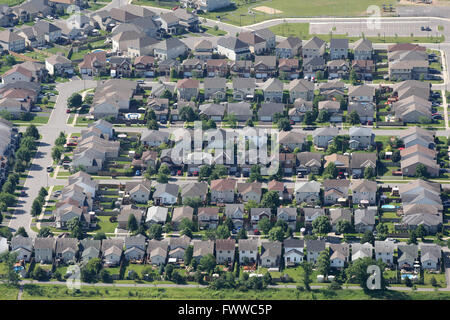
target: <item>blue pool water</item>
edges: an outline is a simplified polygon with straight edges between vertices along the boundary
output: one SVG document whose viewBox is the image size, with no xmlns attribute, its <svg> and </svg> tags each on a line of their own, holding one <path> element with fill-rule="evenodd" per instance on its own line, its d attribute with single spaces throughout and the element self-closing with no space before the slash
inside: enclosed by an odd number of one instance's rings
<svg viewBox="0 0 450 320">
<path fill-rule="evenodd" d="M 384 209 L 394 209 L 397 207 L 393 205 L 382 205 L 381 208 Z"/>
</svg>

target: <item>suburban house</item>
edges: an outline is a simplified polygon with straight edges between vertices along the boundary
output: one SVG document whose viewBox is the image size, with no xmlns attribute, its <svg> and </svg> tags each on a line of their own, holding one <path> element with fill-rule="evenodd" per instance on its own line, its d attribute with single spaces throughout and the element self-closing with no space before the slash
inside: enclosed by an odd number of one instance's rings
<svg viewBox="0 0 450 320">
<path fill-rule="evenodd" d="M 286 239 L 283 241 L 284 253 L 284 262 L 285 266 L 291 266 L 299 264 L 303 262 L 305 257 L 304 248 L 304 240 L 292 239 L 291 237 L 290 239 Z"/>
<path fill-rule="evenodd" d="M 330 251 L 330 267 L 333 268 L 337 268 L 339 269 L 344 268 L 349 261 L 350 253 L 350 248 L 349 244 L 345 243 L 336 244 L 332 243 L 331 242 L 328 246 L 328 247 Z"/>
<path fill-rule="evenodd" d="M 350 67 L 349 63 L 346 60 L 340 59 L 336 60 L 332 60 L 327 62 L 328 78 L 329 79 L 335 79 L 339 78 L 342 79 L 346 79 L 349 77 Z"/>
<path fill-rule="evenodd" d="M 229 59 L 234 61 L 246 59 L 250 57 L 251 53 L 248 44 L 247 44 L 239 39 L 234 37 L 221 37 L 217 42 L 217 50 L 219 54 L 225 56 Z"/>
<path fill-rule="evenodd" d="M 245 100 L 251 100 L 254 98 L 254 94 L 256 85 L 256 80 L 253 78 L 244 78 L 234 77 L 232 80 L 233 95 L 233 99 L 238 101 Z"/>
<path fill-rule="evenodd" d="M 261 246 L 260 264 L 262 267 L 269 268 L 277 268 L 280 266 L 282 250 L 282 243 L 277 241 L 273 242 L 263 242 Z"/>
<path fill-rule="evenodd" d="M 296 80 L 292 80 L 289 84 L 289 88 L 290 102 L 293 103 L 296 99 L 300 98 L 306 101 L 312 101 L 314 97 L 314 83 L 310 81 L 303 79 L 294 79 Z"/>
<path fill-rule="evenodd" d="M 263 53 L 267 50 L 267 44 L 265 40 L 259 36 L 254 32 L 253 32 L 247 31 L 249 32 L 243 32 L 239 33 L 238 37 L 236 38 L 248 45 L 250 52 L 255 55 Z"/>
<path fill-rule="evenodd" d="M 324 193 L 324 205 L 331 205 L 335 204 L 339 202 L 346 202 L 348 198 L 348 191 L 350 184 L 349 180 L 327 179 L 323 181 Z"/>
<path fill-rule="evenodd" d="M 323 56 L 325 52 L 326 42 L 315 36 L 314 36 L 305 43 L 302 48 L 302 53 L 303 59 L 307 59 L 317 57 L 321 57 Z"/>
<path fill-rule="evenodd" d="M 286 222 L 289 228 L 293 230 L 297 229 L 296 228 L 297 220 L 297 208 L 293 207 L 280 207 L 282 208 L 277 208 L 277 220 L 282 220 Z"/>
<path fill-rule="evenodd" d="M 10 243 L 11 247 L 11 252 L 17 254 L 17 260 L 25 260 L 23 261 L 28 262 L 30 261 L 33 250 L 33 240 L 32 238 L 24 237 L 20 235 L 13 236 Z"/>
<path fill-rule="evenodd" d="M 275 78 L 270 78 L 265 81 L 261 87 L 262 90 L 264 95 L 264 101 L 269 102 L 278 102 L 278 103 L 282 102 L 283 98 L 283 88 L 284 88 L 283 84 L 279 79 Z"/>
<path fill-rule="evenodd" d="M 250 119 L 252 118 L 253 114 L 250 103 L 243 101 L 241 101 L 236 103 L 228 102 L 227 105 L 227 114 L 229 115 L 233 114 L 235 117 L 237 122 L 238 121 L 245 122 Z"/>
<path fill-rule="evenodd" d="M 262 105 L 258 111 L 258 117 L 260 121 L 267 122 L 272 122 L 276 113 L 283 115 L 285 106 L 283 103 L 268 102 L 264 102 L 260 104 Z"/>
<path fill-rule="evenodd" d="M 350 138 L 349 145 L 352 149 L 366 149 L 373 145 L 374 145 L 374 141 L 375 135 L 372 129 L 371 128 L 363 127 L 350 127 L 349 130 L 349 134 Z"/>
<path fill-rule="evenodd" d="M 234 197 L 236 185 L 236 180 L 232 179 L 217 179 L 211 181 L 210 187 L 211 197 L 211 202 L 228 203 L 234 203 Z"/>
<path fill-rule="evenodd" d="M 337 226 L 339 221 L 346 221 L 352 224 L 352 214 L 350 210 L 351 209 L 343 208 L 331 208 L 329 209 L 330 221 L 333 232 L 337 232 Z"/>
<path fill-rule="evenodd" d="M 237 190 L 238 196 L 243 202 L 247 202 L 251 200 L 256 202 L 259 203 L 261 199 L 262 193 L 261 183 L 256 182 L 252 182 L 250 183 L 237 183 Z"/>
<path fill-rule="evenodd" d="M 318 258 L 321 252 L 325 250 L 326 246 L 326 242 L 323 240 L 307 240 L 305 241 L 306 245 L 306 250 L 307 260 L 309 263 L 316 264 Z"/>
<path fill-rule="evenodd" d="M 363 233 L 367 231 L 373 231 L 375 227 L 375 220 L 377 213 L 377 211 L 376 207 L 371 207 L 363 209 L 358 209 L 354 211 L 354 225 L 356 232 Z"/>
<path fill-rule="evenodd" d="M 350 189 L 352 190 L 352 200 L 353 204 L 370 205 L 375 205 L 377 198 L 377 183 L 373 181 L 362 179 L 353 179 L 351 183 Z"/>
<path fill-rule="evenodd" d="M 411 244 L 407 245 L 399 244 L 397 247 L 398 252 L 397 254 L 398 258 L 397 259 L 398 267 L 401 269 L 406 269 L 412 270 L 416 260 L 418 260 L 418 246 L 415 244 Z"/>
<path fill-rule="evenodd" d="M 167 241 L 161 241 L 153 239 L 148 241 L 146 254 L 147 252 L 147 260 L 149 264 L 160 266 L 161 265 L 165 265 L 166 263 L 167 258 L 169 250 L 169 242 Z"/>
<path fill-rule="evenodd" d="M 168 214 L 168 208 L 156 206 L 153 206 L 148 208 L 145 220 L 145 224 L 149 226 L 153 224 L 157 224 L 164 225 L 166 222 Z"/>
<path fill-rule="evenodd" d="M 420 253 L 420 260 L 422 269 L 435 270 L 439 270 L 440 265 L 442 258 L 442 254 L 440 246 L 436 244 L 430 244 L 420 243 L 419 247 Z"/>
<path fill-rule="evenodd" d="M 89 53 L 84 55 L 83 61 L 78 64 L 79 70 L 82 75 L 93 76 L 98 76 L 106 73 L 106 67 L 107 63 L 106 58 L 106 51 L 100 51 L 96 52 Z"/>
<path fill-rule="evenodd" d="M 301 54 L 302 46 L 302 41 L 300 38 L 291 36 L 289 37 L 277 44 L 275 51 L 278 58 L 292 58 L 297 55 Z"/>
<path fill-rule="evenodd" d="M 313 141 L 315 146 L 321 148 L 327 148 L 328 146 L 332 141 L 339 133 L 339 129 L 336 127 L 320 127 L 315 130 L 313 134 Z"/>
<path fill-rule="evenodd" d="M 348 39 L 346 39 L 332 38 L 330 42 L 330 58 L 333 60 L 346 59 L 348 58 L 348 54 L 349 44 Z"/>
<path fill-rule="evenodd" d="M 157 147 L 164 143 L 168 143 L 169 142 L 169 138 L 170 136 L 168 132 L 164 132 L 157 130 L 152 130 L 148 129 L 150 130 L 145 130 L 141 135 L 141 136 L 140 140 L 143 145 L 151 147 Z"/>
<path fill-rule="evenodd" d="M 298 122 L 303 121 L 304 116 L 308 111 L 311 112 L 313 111 L 313 102 L 311 101 L 307 101 L 301 98 L 297 98 L 294 102 L 293 107 L 288 109 L 289 119 L 295 121 L 293 122 Z"/>
<path fill-rule="evenodd" d="M 346 155 L 345 155 L 334 153 L 324 157 L 325 162 L 324 167 L 325 169 L 330 163 L 334 163 L 334 164 L 339 171 L 339 174 L 344 174 L 349 171 L 350 156 Z"/>
<path fill-rule="evenodd" d="M 209 254 L 214 255 L 214 251 L 215 245 L 214 241 L 208 240 L 207 241 L 201 240 L 194 240 L 192 241 L 193 245 L 193 259 L 200 261 L 201 258 Z"/>
<path fill-rule="evenodd" d="M 190 101 L 194 98 L 194 99 L 197 98 L 199 91 L 199 81 L 195 79 L 189 78 L 187 79 L 182 79 L 178 80 L 177 85 L 177 93 L 178 99 L 180 99 Z"/>
<path fill-rule="evenodd" d="M 351 154 L 350 166 L 349 166 L 352 176 L 357 177 L 362 177 L 366 168 L 369 167 L 376 173 L 377 163 L 377 155 L 375 152 L 371 153 L 367 152 L 361 153 L 357 153 L 355 152 Z"/>
<path fill-rule="evenodd" d="M 353 45 L 353 52 L 354 60 L 372 60 L 373 48 L 372 42 L 369 40 L 365 38 L 360 38 L 360 39 L 354 42 Z"/>
<path fill-rule="evenodd" d="M 372 258 L 373 254 L 373 247 L 371 243 L 365 242 L 367 243 L 362 244 L 358 243 L 352 243 L 351 247 L 352 251 L 352 261 L 356 261 L 358 259 L 368 258 Z"/>
<path fill-rule="evenodd" d="M 53 75 L 71 75 L 75 72 L 72 65 L 72 61 L 65 57 L 61 55 L 53 55 L 45 60 L 45 65 L 48 72 L 48 74 Z"/>
<path fill-rule="evenodd" d="M 162 60 L 175 59 L 178 57 L 186 55 L 188 48 L 182 41 L 175 37 L 171 37 L 160 42 L 153 46 L 154 50 L 154 55 L 158 60 Z"/>
<path fill-rule="evenodd" d="M 298 163 L 297 168 L 297 172 L 300 172 L 304 174 L 308 174 L 311 173 L 315 174 L 319 174 L 322 168 L 322 154 L 318 153 L 310 152 L 301 152 L 297 153 L 297 161 Z"/>
<path fill-rule="evenodd" d="M 43 264 L 52 264 L 55 251 L 55 249 L 56 243 L 55 238 L 35 238 L 34 243 L 34 255 L 35 261 L 40 263 Z"/>
<path fill-rule="evenodd" d="M 216 78 L 206 78 L 204 81 L 204 96 L 205 100 L 218 100 L 222 101 L 225 100 L 226 96 L 226 79 L 224 78 L 220 78 L 214 77 Z"/>
<path fill-rule="evenodd" d="M 199 227 L 203 229 L 216 229 L 219 223 L 219 208 L 217 207 L 199 207 L 198 210 L 197 218 Z"/>
<path fill-rule="evenodd" d="M 375 241 L 375 259 L 377 260 L 381 259 L 382 261 L 388 265 L 393 265 L 394 263 L 394 252 L 396 248 L 396 246 L 394 242 L 385 240 L 387 241 Z"/>
<path fill-rule="evenodd" d="M 125 187 L 125 196 L 129 196 L 127 197 L 134 202 L 139 203 L 147 203 L 150 198 L 151 188 L 151 183 L 149 180 L 145 180 L 141 182 L 126 182 Z"/>
<path fill-rule="evenodd" d="M 257 240 L 249 239 L 239 239 L 238 242 L 239 260 L 239 264 L 242 265 L 248 265 L 246 264 L 253 263 L 251 264 L 257 263 L 258 259 L 258 242 Z"/>
<path fill-rule="evenodd" d="M 361 123 L 365 124 L 365 123 L 374 121 L 374 114 L 375 108 L 374 104 L 370 103 L 363 103 L 353 102 L 348 104 L 348 114 L 352 113 L 354 110 L 358 115 Z"/>
<path fill-rule="evenodd" d="M 306 138 L 307 138 L 306 134 L 299 130 L 293 129 L 295 130 L 287 131 L 281 131 L 279 134 L 279 141 L 280 147 L 287 148 L 292 151 L 298 148 L 302 151 L 303 146 L 306 142 Z"/>
<path fill-rule="evenodd" d="M 124 242 L 123 238 L 112 238 L 110 239 L 106 239 L 102 240 L 102 250 L 101 250 L 105 268 L 106 267 L 114 267 L 120 264 L 121 259 L 123 250 Z"/>
<path fill-rule="evenodd" d="M 253 66 L 254 73 L 256 79 L 265 79 L 276 76 L 277 71 L 277 61 L 276 56 L 260 56 L 256 55 L 255 60 Z"/>
<path fill-rule="evenodd" d="M 259 221 L 265 218 L 269 219 L 270 220 L 272 215 L 271 210 L 270 208 L 251 208 L 250 213 L 250 221 L 253 228 L 253 229 L 257 229 Z"/>
<path fill-rule="evenodd" d="M 76 262 L 79 249 L 78 246 L 78 239 L 74 238 L 57 238 L 56 240 L 55 255 L 55 260 L 63 263 Z"/>
<path fill-rule="evenodd" d="M 176 230 L 179 230 L 179 226 L 181 222 L 185 219 L 187 219 L 192 222 L 194 210 L 192 207 L 188 206 L 181 206 L 183 207 L 178 207 L 174 208 L 171 220 L 172 224 Z"/>
<path fill-rule="evenodd" d="M 300 182 L 296 182 L 295 185 L 295 198 L 297 202 L 298 203 L 305 202 L 309 204 L 314 204 L 318 202 L 320 202 L 320 197 L 321 185 L 319 182 L 315 181 L 310 181 L 302 182 L 304 181 Z"/>
<path fill-rule="evenodd" d="M 234 226 L 237 230 L 243 227 L 244 219 L 244 204 L 226 204 L 225 207 L 224 216 L 227 218 L 231 218 Z"/>
<path fill-rule="evenodd" d="M 330 122 L 342 122 L 342 112 L 340 108 L 340 102 L 338 101 L 329 100 L 325 100 L 323 101 L 319 101 L 318 106 L 319 113 L 322 109 L 327 111 L 330 118 L 329 119 Z"/>
<path fill-rule="evenodd" d="M 128 222 L 130 218 L 131 215 L 135 215 L 134 216 L 138 225 L 142 224 L 143 218 L 143 211 L 131 205 L 125 205 L 121 207 L 119 215 L 117 216 L 118 228 L 124 230 L 128 229 Z"/>
<path fill-rule="evenodd" d="M 216 262 L 219 264 L 233 265 L 236 249 L 235 244 L 236 246 L 236 243 L 234 239 L 228 238 L 230 239 L 216 239 L 216 245 L 215 243 L 216 249 Z"/>
<path fill-rule="evenodd" d="M 177 184 L 163 183 L 158 183 L 155 188 L 155 190 L 152 197 L 155 202 L 156 205 L 172 205 L 176 203 L 178 199 L 178 195 L 179 187 Z"/>
<path fill-rule="evenodd" d="M 138 262 L 138 263 L 143 261 L 145 253 L 146 253 L 146 237 L 141 234 L 137 234 L 139 235 L 125 237 L 125 242 L 124 240 L 125 246 L 124 257 L 127 261 L 134 262 Z"/>
<path fill-rule="evenodd" d="M 348 99 L 349 103 L 352 102 L 370 103 L 374 102 L 375 92 L 376 91 L 375 87 L 370 86 L 366 84 L 361 84 L 363 85 L 355 86 L 349 86 L 348 93 Z"/>
</svg>

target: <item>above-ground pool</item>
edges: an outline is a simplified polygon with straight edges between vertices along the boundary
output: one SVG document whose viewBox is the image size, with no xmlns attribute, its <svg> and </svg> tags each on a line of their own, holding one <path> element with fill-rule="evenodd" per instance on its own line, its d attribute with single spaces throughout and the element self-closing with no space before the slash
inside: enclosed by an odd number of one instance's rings
<svg viewBox="0 0 450 320">
<path fill-rule="evenodd" d="M 386 205 L 382 205 L 381 208 L 383 210 L 392 210 L 392 211 L 397 209 L 397 207 L 393 205 L 387 204 Z"/>
<path fill-rule="evenodd" d="M 414 275 L 412 274 L 402 274 L 401 277 L 402 281 L 403 280 L 407 278 L 409 278 L 411 280 L 416 279 L 414 278 L 418 278 Z"/>
<path fill-rule="evenodd" d="M 141 116 L 141 114 L 137 113 L 127 113 L 129 114 L 125 114 L 125 117 L 130 120 L 136 120 L 140 118 Z"/>
</svg>

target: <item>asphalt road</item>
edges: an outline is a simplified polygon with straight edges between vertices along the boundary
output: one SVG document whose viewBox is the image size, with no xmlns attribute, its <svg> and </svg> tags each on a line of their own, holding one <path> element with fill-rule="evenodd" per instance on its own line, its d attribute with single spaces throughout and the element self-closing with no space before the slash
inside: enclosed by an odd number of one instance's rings
<svg viewBox="0 0 450 320">
<path fill-rule="evenodd" d="M 86 88 L 95 87 L 96 81 L 87 81 L 77 80 L 59 84 L 56 87 L 59 93 L 54 108 L 47 124 L 37 127 L 42 137 L 39 143 L 36 155 L 32 162 L 29 173 L 24 185 L 24 189 L 27 196 L 18 198 L 18 205 L 8 226 L 15 232 L 19 227 L 23 226 L 31 237 L 36 234 L 30 227 L 32 217 L 30 213 L 33 200 L 38 196 L 40 188 L 54 184 L 58 180 L 50 178 L 45 167 L 52 165 L 51 150 L 55 140 L 61 131 L 68 132 L 81 131 L 66 124 L 68 116 L 65 111 L 67 107 L 67 100 L 70 95 Z"/>
</svg>

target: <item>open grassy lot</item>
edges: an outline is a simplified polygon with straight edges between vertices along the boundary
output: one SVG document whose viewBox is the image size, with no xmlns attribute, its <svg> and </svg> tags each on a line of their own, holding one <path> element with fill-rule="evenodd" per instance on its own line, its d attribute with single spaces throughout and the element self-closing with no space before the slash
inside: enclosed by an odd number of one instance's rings
<svg viewBox="0 0 450 320">
<path fill-rule="evenodd" d="M 223 8 L 219 11 L 202 14 L 199 16 L 217 20 L 216 16 L 220 16 L 222 21 L 236 25 L 247 25 L 263 21 L 277 18 L 298 17 L 337 16 L 343 17 L 346 16 L 367 16 L 367 8 L 372 5 L 382 6 L 384 4 L 396 4 L 396 0 L 385 0 L 387 1 L 376 0 L 372 1 L 368 0 L 349 0 L 345 1 L 333 0 L 300 1 L 282 0 L 273 0 L 269 2 L 260 0 L 256 1 L 235 0 L 236 7 Z M 133 0 L 132 4 L 154 6 L 158 7 L 171 8 L 177 5 L 172 2 L 168 2 L 149 0 Z M 265 13 L 252 8 L 263 6 L 276 10 Z M 250 8 L 255 14 L 248 14 Z"/>
<path fill-rule="evenodd" d="M 26 1 L 24 0 L 0 0 L 0 4 L 5 4 L 11 7 L 14 6 L 15 6 L 20 4 Z"/>
<path fill-rule="evenodd" d="M 82 287 L 78 292 L 70 291 L 66 286 L 60 285 L 36 285 L 26 284 L 24 288 L 22 299 L 27 300 L 40 300 L 44 299 L 59 300 L 85 300 L 100 299 L 104 300 L 113 299 L 179 299 L 184 300 L 188 299 L 197 300 L 211 299 L 216 300 L 227 300 L 231 299 L 244 300 L 268 299 L 281 300 L 311 300 L 315 299 L 322 300 L 361 300 L 384 299 L 407 300 L 441 300 L 450 298 L 450 292 L 402 292 L 389 290 L 381 294 L 374 294 L 370 295 L 366 294 L 361 290 L 340 290 L 336 291 L 324 290 L 313 290 L 310 292 L 301 292 L 294 289 L 269 289 L 261 291 L 257 291 L 253 290 L 245 292 L 241 292 L 236 290 L 223 290 L 217 291 L 204 288 L 131 288 L 86 286 Z"/>
<path fill-rule="evenodd" d="M 110 216 L 98 216 L 97 218 L 99 219 L 98 224 L 98 226 L 101 228 L 95 232 L 114 233 L 116 226 L 117 228 L 117 223 L 113 223 L 109 221 Z"/>
<path fill-rule="evenodd" d="M 15 287 L 4 285 L 6 284 L 0 284 L 0 300 L 16 300 L 17 298 L 18 293 L 19 289 Z"/>
<path fill-rule="evenodd" d="M 344 35 L 340 34 L 328 34 L 318 35 L 309 33 L 309 23 L 284 23 L 268 28 L 277 35 L 288 37 L 289 36 L 294 36 L 298 37 L 302 39 L 308 39 L 312 37 L 312 36 L 316 36 L 328 42 L 330 41 L 331 37 L 336 38 L 348 38 L 351 43 L 359 39 L 361 37 L 348 37 Z M 412 37 L 384 37 L 380 35 L 380 37 L 365 37 L 375 43 L 433 43 L 442 42 L 446 39 L 443 37 L 420 37 L 416 36 Z"/>
</svg>

